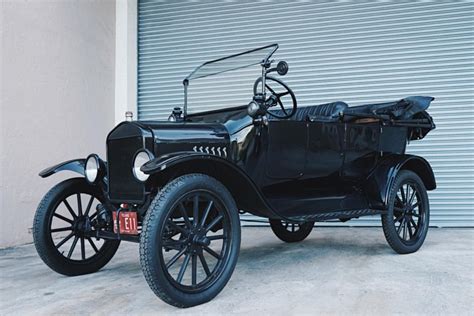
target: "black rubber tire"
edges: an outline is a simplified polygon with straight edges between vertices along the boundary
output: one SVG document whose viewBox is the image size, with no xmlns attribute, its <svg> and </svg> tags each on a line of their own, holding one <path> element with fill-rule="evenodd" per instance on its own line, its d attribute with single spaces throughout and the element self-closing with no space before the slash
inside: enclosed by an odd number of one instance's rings
<svg viewBox="0 0 474 316">
<path fill-rule="evenodd" d="M 189 174 L 178 177 L 167 184 L 157 195 L 152 202 L 146 214 L 140 239 L 140 262 L 145 278 L 153 292 L 166 303 L 181 308 L 190 307 L 208 302 L 220 293 L 231 277 L 238 258 L 240 247 L 240 223 L 237 206 L 232 196 L 225 186 L 212 177 L 202 174 Z M 161 228 L 166 220 L 169 211 L 180 197 L 193 190 L 206 190 L 218 196 L 230 216 L 232 242 L 229 248 L 229 255 L 222 270 L 223 271 L 211 285 L 203 291 L 192 293 L 185 292 L 173 285 L 167 277 L 158 252 L 161 251 Z"/>
<path fill-rule="evenodd" d="M 63 199 L 75 193 L 86 193 L 94 196 L 100 201 L 105 200 L 99 189 L 94 186 L 89 185 L 84 178 L 73 178 L 61 182 L 48 191 L 41 201 L 36 211 L 33 224 L 33 236 L 34 244 L 39 255 L 45 264 L 58 273 L 69 276 L 81 275 L 96 272 L 108 263 L 114 255 L 119 247 L 120 241 L 112 240 L 106 240 L 103 245 L 95 255 L 85 260 L 71 260 L 64 256 L 57 250 L 51 237 L 50 226 L 51 219 L 56 209 Z"/>
<path fill-rule="evenodd" d="M 423 244 L 427 234 L 429 226 L 429 202 L 427 192 L 423 182 L 417 174 L 408 170 L 401 170 L 394 181 L 390 190 L 388 201 L 388 208 L 387 213 L 381 216 L 384 235 L 391 248 L 396 252 L 400 254 L 406 254 L 416 252 Z M 420 204 L 424 213 L 423 222 L 416 239 L 412 242 L 403 241 L 400 237 L 395 225 L 394 214 L 394 207 L 397 193 L 401 186 L 408 183 L 414 185 L 421 199 Z"/>
<path fill-rule="evenodd" d="M 302 224 L 298 224 L 298 229 L 293 232 L 288 230 L 285 222 L 281 220 L 275 219 L 270 219 L 269 222 L 272 230 L 277 237 L 281 240 L 288 243 L 295 242 L 299 242 L 305 239 L 311 232 L 314 226 L 314 221 L 309 221 Z M 291 222 L 287 224 L 292 225 Z"/>
</svg>

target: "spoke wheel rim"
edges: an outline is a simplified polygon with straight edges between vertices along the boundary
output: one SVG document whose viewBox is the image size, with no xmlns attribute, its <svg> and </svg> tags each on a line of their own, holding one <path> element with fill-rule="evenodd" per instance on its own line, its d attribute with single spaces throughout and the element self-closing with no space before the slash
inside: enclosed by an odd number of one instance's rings
<svg viewBox="0 0 474 316">
<path fill-rule="evenodd" d="M 173 286 L 184 292 L 190 293 L 201 292 L 212 286 L 217 281 L 224 271 L 230 258 L 230 252 L 232 241 L 230 218 L 230 212 L 219 197 L 210 191 L 200 189 L 189 192 L 176 201 L 167 213 L 159 234 L 159 244 L 158 249 L 160 262 L 167 278 Z M 218 228 L 215 232 L 211 230 Z"/>
<path fill-rule="evenodd" d="M 411 181 L 408 181 L 401 184 L 396 193 L 394 202 L 393 203 L 393 215 L 392 217 L 394 226 L 397 234 L 400 241 L 407 245 L 412 245 L 418 242 L 418 241 L 423 235 L 423 231 L 425 230 L 426 216 L 425 208 L 420 191 L 415 182 Z"/>
<path fill-rule="evenodd" d="M 91 230 L 91 221 L 96 217 L 97 213 L 93 207 L 94 202 L 102 203 L 101 199 L 93 194 L 88 192 L 74 192 L 60 199 L 56 204 L 48 222 L 48 233 L 51 243 L 57 252 L 66 260 L 79 263 L 92 260 L 99 255 L 105 244 L 105 240 L 101 240 L 101 244 L 85 232 Z M 58 211 L 62 205 L 64 211 L 60 214 Z M 63 236 L 52 236 L 56 233 L 63 233 Z M 61 223 L 60 227 L 53 227 L 56 223 Z"/>
<path fill-rule="evenodd" d="M 300 224 L 296 223 L 295 223 L 284 221 L 282 219 L 281 224 L 282 226 L 287 232 L 292 233 L 298 233 L 301 228 Z"/>
</svg>

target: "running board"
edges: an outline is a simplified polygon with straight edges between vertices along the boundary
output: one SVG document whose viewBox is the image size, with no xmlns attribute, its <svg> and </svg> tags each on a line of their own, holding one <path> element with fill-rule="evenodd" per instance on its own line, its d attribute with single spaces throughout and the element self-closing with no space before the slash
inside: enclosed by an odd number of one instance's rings
<svg viewBox="0 0 474 316">
<path fill-rule="evenodd" d="M 300 216 L 288 217 L 288 219 L 296 221 L 325 221 L 334 219 L 347 220 L 354 218 L 357 218 L 362 216 L 377 215 L 386 214 L 387 210 L 363 209 L 359 209 L 357 210 L 347 210 L 335 211 L 324 213 L 320 213 Z"/>
</svg>

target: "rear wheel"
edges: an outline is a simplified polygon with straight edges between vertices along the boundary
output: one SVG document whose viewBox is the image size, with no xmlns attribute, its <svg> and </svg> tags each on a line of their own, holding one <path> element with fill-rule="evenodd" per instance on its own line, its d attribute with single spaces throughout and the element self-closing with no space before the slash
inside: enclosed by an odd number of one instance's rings
<svg viewBox="0 0 474 316">
<path fill-rule="evenodd" d="M 388 201 L 388 207 L 387 214 L 382 215 L 382 222 L 384 234 L 389 245 L 398 253 L 403 254 L 412 253 L 418 250 L 422 245 L 427 235 L 429 224 L 429 203 L 426 189 L 422 181 L 416 173 L 408 170 L 401 170 L 393 183 Z"/>
<path fill-rule="evenodd" d="M 215 179 L 203 174 L 190 174 L 179 177 L 167 184 L 157 195 L 147 211 L 140 240 L 140 261 L 144 275 L 150 287 L 156 295 L 169 304 L 179 307 L 189 307 L 207 302 L 216 296 L 225 286 L 232 274 L 237 261 L 240 244 L 240 225 L 237 207 L 229 191 L 219 182 Z"/>
<path fill-rule="evenodd" d="M 46 194 L 38 206 L 34 219 L 33 228 L 33 237 L 36 250 L 43 261 L 53 270 L 59 273 L 70 276 L 79 275 L 95 272 L 107 264 L 114 255 L 119 246 L 120 241 L 96 239 L 85 233 L 91 229 L 91 223 L 97 216 L 96 207 L 99 203 L 103 203 L 104 199 L 100 189 L 87 183 L 84 178 L 73 178 L 59 183 Z"/>
<path fill-rule="evenodd" d="M 314 221 L 311 221 L 303 223 L 295 223 L 289 222 L 282 220 L 270 219 L 269 221 L 272 230 L 279 239 L 286 242 L 298 242 L 303 240 L 310 234 L 312 230 L 314 225 Z"/>
</svg>

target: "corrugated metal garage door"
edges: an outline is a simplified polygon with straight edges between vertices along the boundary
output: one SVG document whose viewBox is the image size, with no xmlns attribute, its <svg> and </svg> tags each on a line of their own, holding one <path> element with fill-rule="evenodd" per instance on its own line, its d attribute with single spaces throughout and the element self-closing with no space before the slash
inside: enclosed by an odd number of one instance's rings
<svg viewBox="0 0 474 316">
<path fill-rule="evenodd" d="M 412 95 L 428 95 L 437 97 L 429 111 L 438 126 L 424 141 L 410 143 L 408 152 L 426 157 L 433 166 L 438 182 L 438 189 L 430 194 L 433 226 L 474 226 L 474 3 L 450 2 L 352 2 L 224 1 L 165 1 L 161 2 L 139 1 L 139 35 L 139 68 L 138 89 L 139 119 L 158 119 L 167 117 L 172 107 L 183 105 L 182 79 L 203 61 L 275 42 L 281 45 L 274 58 L 287 60 L 291 70 L 284 80 L 295 90 L 300 106 L 343 100 L 351 105 L 395 100 Z M 219 105 L 233 106 L 247 103 L 251 97 L 249 89 L 256 74 L 243 74 L 231 82 L 229 77 L 213 83 L 212 89 L 191 89 L 190 109 L 204 109 Z M 352 225 L 379 225 L 379 217 L 347 222 Z"/>
</svg>

